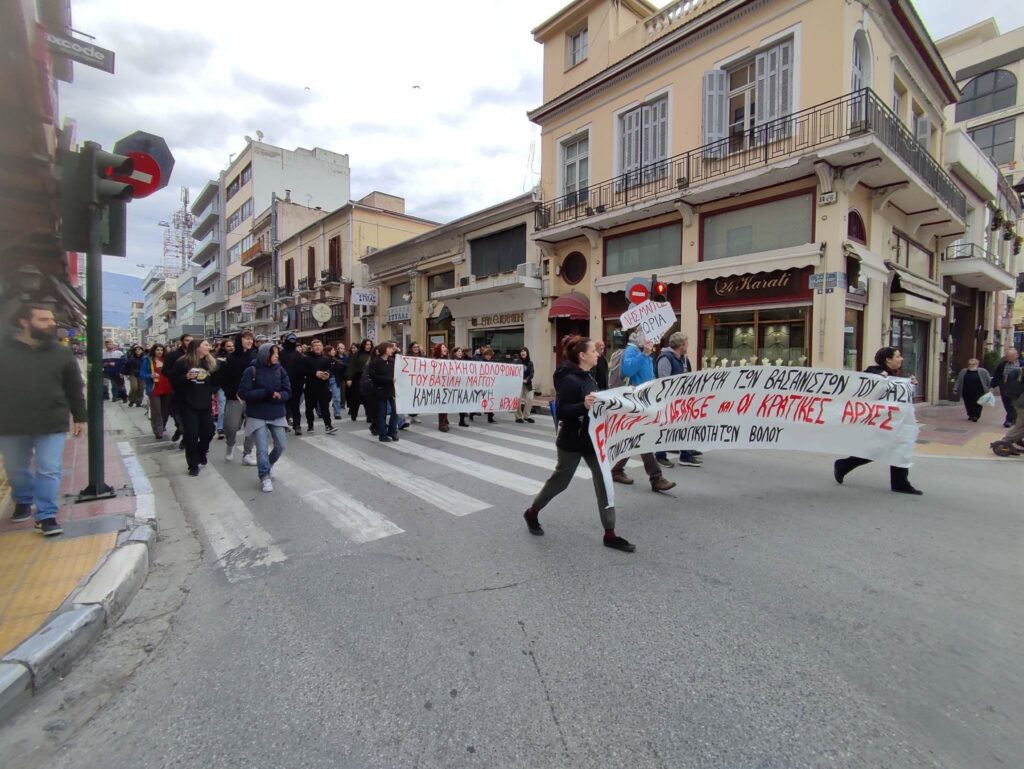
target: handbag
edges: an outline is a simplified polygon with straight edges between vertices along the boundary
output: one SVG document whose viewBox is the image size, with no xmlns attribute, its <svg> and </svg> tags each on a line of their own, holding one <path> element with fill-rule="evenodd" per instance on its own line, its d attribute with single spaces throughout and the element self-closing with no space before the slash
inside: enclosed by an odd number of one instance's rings
<svg viewBox="0 0 1024 769">
<path fill-rule="evenodd" d="M 982 406 L 988 406 L 992 407 L 996 406 L 997 402 L 995 397 L 992 392 L 987 392 L 978 398 L 977 403 Z"/>
</svg>

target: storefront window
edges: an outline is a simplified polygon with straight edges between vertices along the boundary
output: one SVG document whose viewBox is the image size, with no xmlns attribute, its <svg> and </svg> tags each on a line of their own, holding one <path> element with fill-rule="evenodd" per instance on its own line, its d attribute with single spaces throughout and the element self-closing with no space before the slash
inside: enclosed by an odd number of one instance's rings
<svg viewBox="0 0 1024 769">
<path fill-rule="evenodd" d="M 519 350 L 524 346 L 524 328 L 521 326 L 505 328 L 485 329 L 475 329 L 470 332 L 470 346 L 474 352 L 483 345 L 490 345 L 494 353 L 494 360 L 502 362 L 512 362 L 518 359 Z M 536 356 L 536 351 L 530 352 Z"/>
<path fill-rule="evenodd" d="M 916 376 L 919 383 L 918 396 L 923 395 L 923 386 L 926 381 L 926 366 L 928 351 L 929 322 L 925 321 L 903 318 L 893 316 L 892 321 L 890 339 L 890 345 L 901 350 L 903 357 L 903 364 L 902 373 L 906 376 Z"/>
<path fill-rule="evenodd" d="M 807 307 L 702 314 L 703 343 L 701 353 L 702 368 L 744 365 L 777 365 L 800 366 L 809 365 L 810 355 L 806 331 L 809 312 Z"/>
<path fill-rule="evenodd" d="M 455 272 L 452 270 L 446 272 L 429 276 L 428 281 L 428 298 L 432 297 L 436 292 L 453 288 L 455 287 Z"/>
<path fill-rule="evenodd" d="M 703 217 L 702 261 L 707 261 L 800 245 L 811 242 L 813 238 L 812 196 L 808 195 L 797 196 L 719 214 L 711 214 Z"/>
<path fill-rule="evenodd" d="M 847 308 L 845 313 L 844 334 L 844 351 L 843 368 L 850 370 L 860 370 L 860 363 L 861 331 L 863 313 L 855 309 Z"/>
</svg>

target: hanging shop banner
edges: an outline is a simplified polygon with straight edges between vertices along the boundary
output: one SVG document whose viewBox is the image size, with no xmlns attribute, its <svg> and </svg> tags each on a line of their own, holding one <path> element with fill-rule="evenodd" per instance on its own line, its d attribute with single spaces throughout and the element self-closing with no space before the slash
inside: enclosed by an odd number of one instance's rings
<svg viewBox="0 0 1024 769">
<path fill-rule="evenodd" d="M 376 306 L 378 303 L 378 288 L 352 287 L 350 296 L 352 304 L 362 306 Z"/>
<path fill-rule="evenodd" d="M 660 340 L 668 330 L 676 324 L 677 318 L 670 304 L 666 302 L 654 302 L 649 300 L 630 308 L 620 316 L 620 322 L 624 331 L 637 327 L 646 339 L 656 342 Z"/>
<path fill-rule="evenodd" d="M 780 449 L 857 456 L 901 467 L 911 466 L 918 429 L 913 403 L 914 387 L 909 380 L 841 370 L 762 366 L 707 370 L 657 379 L 634 388 L 627 387 L 601 392 L 590 414 L 590 434 L 603 470 L 610 505 L 614 487 L 610 468 L 623 457 L 664 450 Z"/>
<path fill-rule="evenodd" d="M 395 367 L 396 403 L 399 413 L 427 413 L 515 411 L 518 407 L 523 381 L 523 366 L 519 364 L 464 360 L 437 359 L 397 355 Z"/>
</svg>

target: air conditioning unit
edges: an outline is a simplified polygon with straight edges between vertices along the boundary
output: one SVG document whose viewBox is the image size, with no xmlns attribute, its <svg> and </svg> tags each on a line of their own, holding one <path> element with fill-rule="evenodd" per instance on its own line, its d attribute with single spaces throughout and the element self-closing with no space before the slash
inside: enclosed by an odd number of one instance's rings
<svg viewBox="0 0 1024 769">
<path fill-rule="evenodd" d="M 540 278 L 540 270 L 539 265 L 533 263 L 526 262 L 516 266 L 516 272 L 519 277 Z"/>
<path fill-rule="evenodd" d="M 469 275 L 460 278 L 459 283 L 460 287 L 464 287 L 468 286 L 475 285 L 476 281 L 476 275 Z"/>
</svg>

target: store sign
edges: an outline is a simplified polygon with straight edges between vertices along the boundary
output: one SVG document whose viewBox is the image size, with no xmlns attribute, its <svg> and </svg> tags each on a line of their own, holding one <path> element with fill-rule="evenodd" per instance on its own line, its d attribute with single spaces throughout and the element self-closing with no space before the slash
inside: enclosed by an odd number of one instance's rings
<svg viewBox="0 0 1024 769">
<path fill-rule="evenodd" d="M 489 328 L 524 325 L 524 314 L 521 312 L 514 312 L 474 317 L 470 319 L 471 326 L 477 328 Z"/>
<path fill-rule="evenodd" d="M 353 287 L 351 290 L 351 302 L 353 305 L 368 306 L 376 306 L 378 303 L 378 288 Z"/>
<path fill-rule="evenodd" d="M 699 288 L 699 306 L 731 305 L 768 300 L 781 300 L 810 297 L 810 289 L 806 280 L 802 279 L 805 269 L 793 267 L 793 269 L 725 277 L 701 281 Z"/>
<path fill-rule="evenodd" d="M 910 467 L 918 432 L 911 380 L 842 370 L 766 366 L 756 367 L 720 368 L 656 379 L 635 388 L 627 387 L 597 393 L 597 401 L 590 413 L 590 433 L 605 479 L 610 504 L 614 504 L 611 468 L 620 458 L 656 451 L 754 449 L 796 450 L 830 454 L 853 455 L 900 467 Z"/>
<path fill-rule="evenodd" d="M 523 366 L 519 364 L 484 361 L 437 359 L 396 355 L 395 372 L 396 408 L 401 413 L 431 414 L 435 413 L 515 411 L 518 407 L 523 383 Z"/>
<path fill-rule="evenodd" d="M 254 302 L 242 301 L 240 309 L 241 313 L 246 314 L 254 314 L 256 311 L 256 303 Z"/>
<path fill-rule="evenodd" d="M 46 35 L 48 47 L 51 53 L 102 71 L 113 74 L 114 70 L 115 53 L 108 49 L 103 48 L 90 41 L 81 40 L 59 32 L 47 31 Z"/>
<path fill-rule="evenodd" d="M 390 323 L 409 321 L 411 317 L 410 310 L 410 305 L 405 305 L 393 306 L 388 309 L 387 318 L 387 322 Z"/>
</svg>

